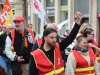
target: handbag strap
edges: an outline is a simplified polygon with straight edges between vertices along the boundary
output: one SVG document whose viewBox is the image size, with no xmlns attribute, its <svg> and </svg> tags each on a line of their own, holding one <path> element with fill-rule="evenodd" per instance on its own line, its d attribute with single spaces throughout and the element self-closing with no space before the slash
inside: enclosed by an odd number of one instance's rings
<svg viewBox="0 0 100 75">
<path fill-rule="evenodd" d="M 22 43 L 21 48 L 20 55 L 22 53 L 24 45 L 25 33 L 25 28 L 24 30 L 24 34 Z"/>
</svg>

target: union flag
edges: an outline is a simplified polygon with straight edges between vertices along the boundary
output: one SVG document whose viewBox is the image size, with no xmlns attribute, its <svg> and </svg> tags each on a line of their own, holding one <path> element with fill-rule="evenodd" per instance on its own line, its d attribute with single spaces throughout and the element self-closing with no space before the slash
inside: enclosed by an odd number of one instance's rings
<svg viewBox="0 0 100 75">
<path fill-rule="evenodd" d="M 39 0 L 33 0 L 33 4 L 32 2 L 33 6 L 33 8 L 32 9 L 34 13 L 38 15 L 39 18 L 43 21 L 44 21 L 45 25 L 46 23 L 47 25 L 46 14 L 43 8 L 43 7 L 40 2 Z"/>
<path fill-rule="evenodd" d="M 10 22 L 13 16 L 13 14 L 10 4 L 8 0 L 6 0 L 2 10 L 1 12 L 0 19 L 0 24 L 3 25 L 5 24 L 6 25 L 10 24 Z"/>
</svg>

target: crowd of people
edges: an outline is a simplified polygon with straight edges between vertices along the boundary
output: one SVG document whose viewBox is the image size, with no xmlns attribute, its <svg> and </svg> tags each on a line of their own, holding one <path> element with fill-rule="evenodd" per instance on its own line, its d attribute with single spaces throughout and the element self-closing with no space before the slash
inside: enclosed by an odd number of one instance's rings
<svg viewBox="0 0 100 75">
<path fill-rule="evenodd" d="M 100 49 L 98 45 L 98 43 L 95 36 L 94 31 L 88 23 L 83 23 L 81 26 L 82 14 L 83 13 L 78 12 L 77 11 L 75 15 L 76 17 L 75 23 L 72 29 L 69 34 L 69 30 L 66 30 L 66 33 L 64 34 L 65 38 L 60 37 L 60 35 L 58 35 L 58 29 L 56 24 L 54 23 L 48 23 L 48 24 L 44 26 L 44 29 L 42 38 L 36 39 L 35 38 L 35 33 L 32 29 L 32 24 L 30 24 L 29 23 L 28 28 L 24 28 L 24 19 L 22 16 L 18 16 L 14 18 L 13 23 L 14 21 L 15 25 L 11 25 L 11 24 L 7 26 L 3 25 L 4 26 L 0 25 L 0 75 L 100 75 Z M 66 57 L 65 59 L 65 50 L 71 43 L 74 43 L 73 47 L 72 47 L 70 52 L 67 59 Z"/>
</svg>

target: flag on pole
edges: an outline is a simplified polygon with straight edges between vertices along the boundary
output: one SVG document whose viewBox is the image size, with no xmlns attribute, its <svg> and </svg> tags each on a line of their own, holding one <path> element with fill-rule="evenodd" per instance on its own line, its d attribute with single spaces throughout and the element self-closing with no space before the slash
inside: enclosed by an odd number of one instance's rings
<svg viewBox="0 0 100 75">
<path fill-rule="evenodd" d="M 64 25 L 65 27 L 68 23 L 68 19 L 64 21 L 58 25 L 58 30 L 61 30 Z M 75 22 L 73 22 L 73 24 L 72 29 L 74 26 Z"/>
<path fill-rule="evenodd" d="M 65 25 L 67 25 L 68 21 L 68 19 L 64 21 L 58 25 L 58 30 L 59 30 Z"/>
<path fill-rule="evenodd" d="M 44 21 L 44 24 L 47 24 L 46 15 L 45 11 L 44 11 L 43 7 L 40 2 L 39 0 L 33 0 L 33 8 L 32 9 L 34 13 L 38 15 L 39 18 L 43 21 Z"/>
<path fill-rule="evenodd" d="M 6 0 L 2 10 L 1 13 L 0 19 L 0 23 L 1 25 L 5 24 L 6 25 L 10 24 L 10 22 L 13 16 L 13 14 L 10 4 L 8 0 Z"/>
</svg>

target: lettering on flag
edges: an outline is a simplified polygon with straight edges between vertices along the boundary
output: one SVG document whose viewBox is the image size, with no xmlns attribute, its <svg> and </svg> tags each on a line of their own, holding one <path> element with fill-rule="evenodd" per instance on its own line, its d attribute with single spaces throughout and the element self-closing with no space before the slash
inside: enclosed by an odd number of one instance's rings
<svg viewBox="0 0 100 75">
<path fill-rule="evenodd" d="M 13 14 L 11 9 L 10 4 L 8 0 L 6 0 L 6 1 L 3 8 L 1 12 L 0 21 L 1 26 L 2 25 L 6 23 L 7 26 L 8 21 L 7 23 L 8 19 L 10 20 L 12 18 Z M 10 21 L 9 22 L 10 24 Z"/>
<path fill-rule="evenodd" d="M 40 9 L 36 0 L 34 0 L 34 5 L 36 9 L 40 12 L 41 12 Z M 43 13 L 41 13 L 41 14 L 42 14 Z"/>
<path fill-rule="evenodd" d="M 9 10 L 10 10 L 10 7 L 8 6 L 6 7 L 6 9 L 3 10 L 3 13 L 1 14 L 1 18 L 0 18 L 2 23 L 5 22 L 8 18 L 9 17 Z M 4 11 L 5 10 L 5 11 Z"/>
<path fill-rule="evenodd" d="M 32 9 L 34 13 L 38 15 L 39 18 L 43 21 L 44 21 L 44 24 L 47 24 L 46 15 L 45 11 L 44 11 L 43 7 L 40 2 L 39 0 L 33 0 L 33 4 L 32 2 L 33 6 L 33 8 Z"/>
</svg>

